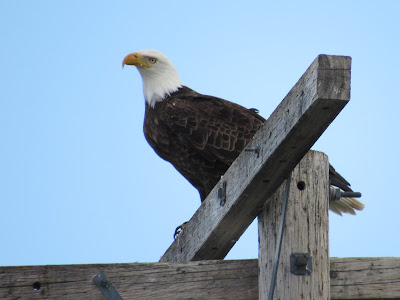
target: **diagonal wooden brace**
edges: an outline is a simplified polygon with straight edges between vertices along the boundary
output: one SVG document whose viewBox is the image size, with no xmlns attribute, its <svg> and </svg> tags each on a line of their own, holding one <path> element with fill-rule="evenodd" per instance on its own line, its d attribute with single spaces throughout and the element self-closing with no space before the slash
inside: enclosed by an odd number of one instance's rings
<svg viewBox="0 0 400 300">
<path fill-rule="evenodd" d="M 259 149 L 258 155 L 248 151 L 243 151 L 228 170 L 224 176 L 226 183 L 226 203 L 221 207 L 217 191 L 222 184 L 218 183 L 188 223 L 183 231 L 161 258 L 161 262 L 174 261 L 184 262 L 196 260 L 217 259 L 223 259 L 243 233 L 260 212 L 267 199 L 271 196 L 287 177 L 350 99 L 350 79 L 351 57 L 337 56 L 319 55 L 254 137 L 246 149 Z"/>
</svg>

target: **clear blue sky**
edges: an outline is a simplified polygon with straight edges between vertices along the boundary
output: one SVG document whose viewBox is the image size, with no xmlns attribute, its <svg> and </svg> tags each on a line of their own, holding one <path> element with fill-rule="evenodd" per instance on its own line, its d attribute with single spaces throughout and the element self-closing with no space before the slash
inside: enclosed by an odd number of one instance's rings
<svg viewBox="0 0 400 300">
<path fill-rule="evenodd" d="M 157 261 L 172 241 L 172 234 L 176 226 L 189 219 L 200 205 L 198 193 L 172 166 L 159 158 L 147 144 L 142 133 L 144 103 L 140 76 L 135 68 L 121 68 L 122 59 L 128 53 L 147 48 L 158 49 L 168 55 L 177 68 L 184 83 L 202 93 L 218 96 L 257 109 L 267 118 L 318 54 L 350 55 L 353 59 L 351 101 L 312 148 L 325 152 L 336 169 L 350 181 L 354 189 L 363 193 L 364 211 L 355 216 L 339 217 L 331 213 L 330 232 L 330 256 L 400 256 L 399 217 L 400 204 L 398 191 L 400 97 L 398 91 L 399 81 L 400 1 L 382 1 L 377 4 L 364 1 L 294 1 L 285 3 L 273 1 L 197 1 L 0 1 L 0 7 L 0 77 L 0 189 L 2 237 L 0 251 L 0 265 L 141 262 Z M 227 258 L 257 258 L 257 231 L 254 223 L 231 252 Z"/>
</svg>

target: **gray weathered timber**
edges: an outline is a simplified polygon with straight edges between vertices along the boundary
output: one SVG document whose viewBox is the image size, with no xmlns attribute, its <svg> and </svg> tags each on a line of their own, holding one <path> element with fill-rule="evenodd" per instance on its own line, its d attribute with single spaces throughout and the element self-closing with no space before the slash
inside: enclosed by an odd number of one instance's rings
<svg viewBox="0 0 400 300">
<path fill-rule="evenodd" d="M 101 293 L 92 281 L 93 277 L 101 271 L 105 272 L 123 299 L 243 299 L 254 300 L 258 299 L 258 260 L 214 261 L 206 261 L 183 263 L 142 263 L 120 264 L 68 265 L 0 267 L 0 299 L 61 299 L 65 300 L 88 299 L 103 299 Z M 400 299 L 400 258 L 370 258 L 331 258 L 331 299 Z M 33 283 L 40 283 L 40 290 L 33 290 Z"/>
<path fill-rule="evenodd" d="M 328 222 L 329 190 L 329 164 L 327 156 L 321 152 L 309 151 L 292 172 L 284 229 L 274 295 L 274 299 L 329 299 L 329 274 Z M 258 218 L 259 238 L 259 262 L 260 266 L 259 285 L 259 299 L 267 299 L 271 288 L 271 279 L 277 242 L 281 219 L 284 196 L 286 185 L 284 182 L 264 208 Z M 290 256 L 294 253 L 309 253 L 312 260 L 312 272 L 308 275 L 295 275 L 290 272 Z"/>
<path fill-rule="evenodd" d="M 351 257 L 349 258 L 331 258 L 330 262 L 331 292 L 331 299 L 400 299 L 400 257 Z"/>
<path fill-rule="evenodd" d="M 214 259 L 223 259 L 242 234 L 260 212 L 267 199 L 272 195 L 350 99 L 350 75 L 351 57 L 319 55 L 315 60 L 248 145 L 247 149 L 260 148 L 259 156 L 253 152 L 245 151 L 241 154 L 227 171 L 222 180 L 227 182 L 226 202 L 222 207 L 216 193 L 221 183 L 217 184 L 186 226 L 185 229 L 164 254 L 160 261 L 177 261 L 181 262 L 197 260 Z"/>
<path fill-rule="evenodd" d="M 102 294 L 93 281 L 93 277 L 100 272 L 104 272 L 120 295 L 124 300 L 132 299 L 255 299 L 258 292 L 257 280 L 258 274 L 257 260 L 244 260 L 240 261 L 214 261 L 192 262 L 183 264 L 175 263 L 151 263 L 79 265 L 0 267 L 0 299 L 69 299 L 73 300 L 80 299 L 104 299 Z M 40 284 L 40 290 L 32 289 L 35 282 Z"/>
</svg>

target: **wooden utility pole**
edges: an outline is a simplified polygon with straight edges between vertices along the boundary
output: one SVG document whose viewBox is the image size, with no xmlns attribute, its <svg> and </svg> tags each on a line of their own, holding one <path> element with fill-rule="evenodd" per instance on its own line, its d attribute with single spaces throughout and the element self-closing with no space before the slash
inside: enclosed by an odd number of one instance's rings
<svg viewBox="0 0 400 300">
<path fill-rule="evenodd" d="M 272 280 L 275 254 L 280 234 L 280 226 L 282 218 L 282 208 L 284 203 L 286 188 L 286 183 L 282 184 L 269 202 L 264 207 L 258 218 L 259 238 L 259 299 L 267 299 L 272 289 L 271 282 L 275 281 L 276 286 L 273 299 L 328 299 L 330 294 L 329 269 L 328 226 L 329 184 L 329 164 L 327 156 L 321 152 L 309 151 L 290 175 L 290 187 L 288 196 L 285 221 L 282 234 L 282 243 L 276 279 Z"/>
</svg>

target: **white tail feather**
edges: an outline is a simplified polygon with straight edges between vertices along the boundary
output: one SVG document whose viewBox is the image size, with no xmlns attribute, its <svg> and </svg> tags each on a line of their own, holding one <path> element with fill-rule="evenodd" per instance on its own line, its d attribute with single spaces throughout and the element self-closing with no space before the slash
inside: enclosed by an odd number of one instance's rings
<svg viewBox="0 0 400 300">
<path fill-rule="evenodd" d="M 355 198 L 340 198 L 339 200 L 331 201 L 329 207 L 329 209 L 339 215 L 342 215 L 342 213 L 348 213 L 354 215 L 356 214 L 355 210 L 362 210 L 366 206 Z"/>
</svg>

